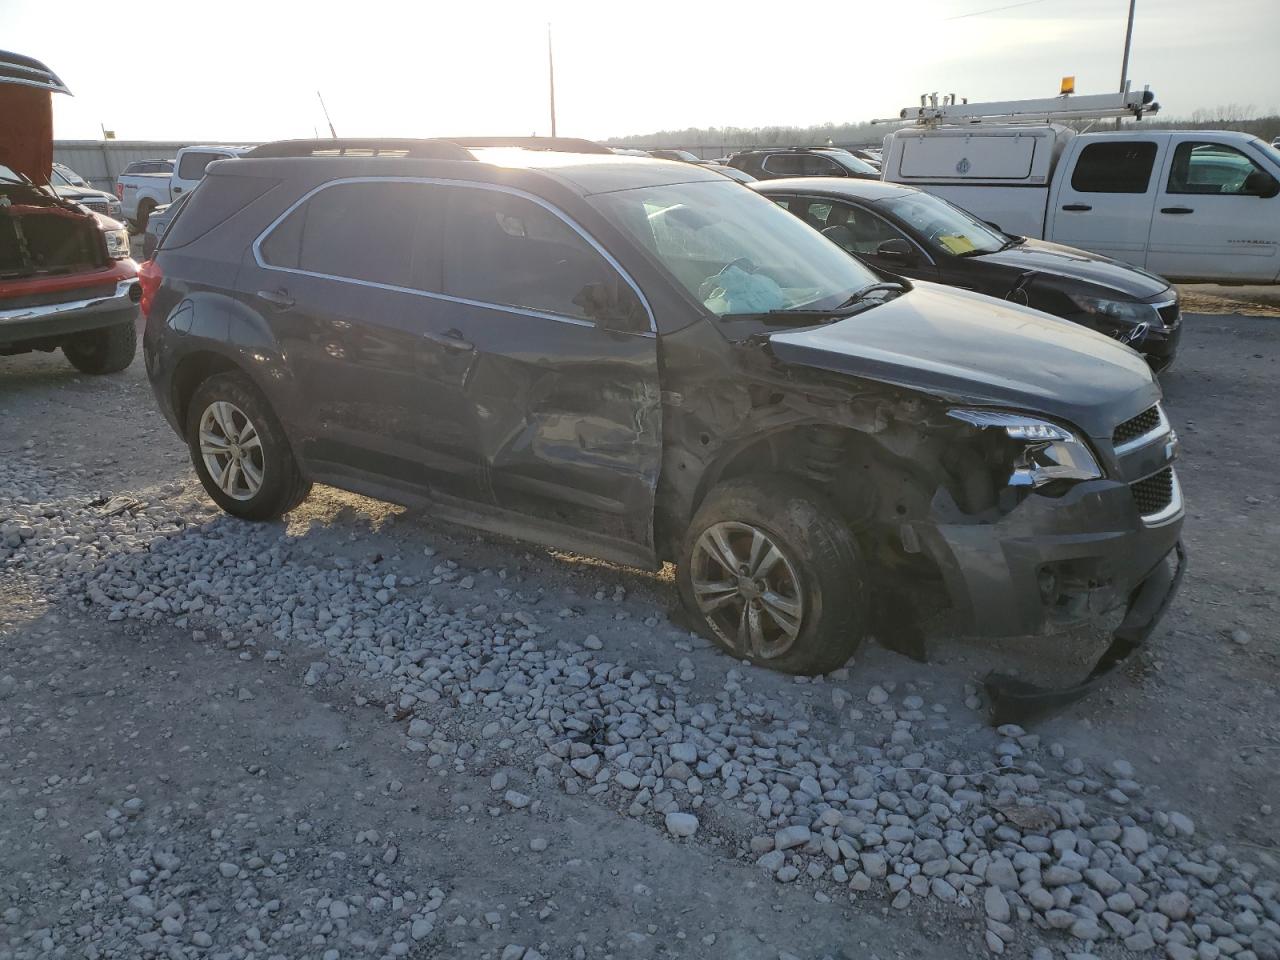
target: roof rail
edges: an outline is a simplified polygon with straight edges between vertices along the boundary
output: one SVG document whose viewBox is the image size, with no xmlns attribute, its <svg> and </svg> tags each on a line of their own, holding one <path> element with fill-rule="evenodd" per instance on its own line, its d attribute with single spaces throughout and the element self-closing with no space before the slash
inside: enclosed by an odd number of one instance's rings
<svg viewBox="0 0 1280 960">
<path fill-rule="evenodd" d="M 8 83 L 34 87 L 51 92 L 65 93 L 70 95 L 70 91 L 57 75 L 41 62 L 26 56 L 6 51 L 0 51 L 0 83 Z"/>
<path fill-rule="evenodd" d="M 954 95 L 943 97 L 940 103 L 936 94 L 922 96 L 920 106 L 904 108 L 897 118 L 872 120 L 872 124 L 914 122 L 920 126 L 960 125 L 990 123 L 1032 123 L 1062 120 L 1085 120 L 1131 116 L 1139 120 L 1146 114 L 1154 114 L 1161 110 L 1151 91 L 1145 88 L 1141 91 L 1081 96 L 1066 95 L 1050 98 L 977 103 L 957 102 Z"/>
<path fill-rule="evenodd" d="M 597 142 L 581 138 L 561 137 L 531 137 L 483 136 L 481 137 L 448 137 L 440 138 L 467 148 L 496 148 L 507 147 L 558 152 L 568 152 L 598 154 L 612 154 L 611 149 Z"/>
<path fill-rule="evenodd" d="M 458 144 L 440 139 L 336 138 L 330 139 L 306 139 L 278 141 L 261 145 L 243 154 L 243 158 L 320 157 L 352 157 L 373 156 L 401 158 L 452 160 L 474 160 L 473 156 Z"/>
</svg>

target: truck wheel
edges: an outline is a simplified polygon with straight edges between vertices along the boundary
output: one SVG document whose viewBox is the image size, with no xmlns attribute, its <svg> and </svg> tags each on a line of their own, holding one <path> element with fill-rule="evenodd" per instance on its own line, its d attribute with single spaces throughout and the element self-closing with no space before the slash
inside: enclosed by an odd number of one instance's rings
<svg viewBox="0 0 1280 960">
<path fill-rule="evenodd" d="M 138 205 L 135 216 L 134 223 L 136 233 L 141 234 L 145 233 L 149 218 L 155 206 L 154 202 L 150 200 L 142 200 Z"/>
<path fill-rule="evenodd" d="M 136 354 L 137 336 L 134 321 L 130 320 L 105 328 L 75 334 L 63 343 L 62 350 L 69 361 L 81 372 L 96 375 L 119 372 L 129 366 Z"/>
<path fill-rule="evenodd" d="M 815 675 L 839 669 L 854 654 L 866 631 L 867 607 L 864 566 L 856 540 L 846 523 L 820 493 L 801 481 L 780 475 L 765 475 L 731 480 L 713 488 L 695 514 L 685 540 L 676 577 L 682 601 L 703 633 L 735 657 L 788 673 Z"/>
<path fill-rule="evenodd" d="M 309 494 L 312 484 L 304 478 L 294 458 L 283 429 L 266 400 L 249 379 L 239 372 L 226 372 L 205 380 L 196 390 L 188 406 L 186 436 L 195 470 L 210 497 L 225 511 L 240 518 L 257 521 L 274 519 L 297 507 Z"/>
</svg>

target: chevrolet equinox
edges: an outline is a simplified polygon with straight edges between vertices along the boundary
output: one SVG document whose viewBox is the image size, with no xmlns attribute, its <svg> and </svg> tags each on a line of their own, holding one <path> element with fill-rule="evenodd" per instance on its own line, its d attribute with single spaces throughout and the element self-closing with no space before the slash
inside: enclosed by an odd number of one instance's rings
<svg viewBox="0 0 1280 960">
<path fill-rule="evenodd" d="M 1151 371 L 1135 351 L 1077 325 L 983 296 L 876 272 L 768 199 L 690 163 L 553 150 L 465 147 L 452 141 L 333 141 L 278 142 L 213 166 L 141 271 L 146 366 L 163 414 L 189 447 L 194 468 L 211 498 L 235 517 L 268 521 L 297 506 L 315 481 L 427 510 L 433 517 L 646 569 L 675 561 L 682 604 L 697 628 L 736 657 L 806 675 L 839 668 L 867 634 L 898 635 L 934 618 L 953 634 L 1022 635 L 1057 631 L 1109 611 L 1122 621 L 1090 681 L 1146 639 L 1180 581 L 1182 497 L 1172 463 L 1177 447 Z M 1014 703 L 1033 689 L 1003 677 L 997 694 Z"/>
</svg>

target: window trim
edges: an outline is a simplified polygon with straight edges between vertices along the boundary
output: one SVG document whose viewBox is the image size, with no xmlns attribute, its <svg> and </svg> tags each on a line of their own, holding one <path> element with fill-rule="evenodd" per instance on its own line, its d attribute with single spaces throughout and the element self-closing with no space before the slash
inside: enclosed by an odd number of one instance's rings
<svg viewBox="0 0 1280 960">
<path fill-rule="evenodd" d="M 373 288 L 414 295 L 436 300 L 504 311 L 517 314 L 631 335 L 657 337 L 655 318 L 648 299 L 630 275 L 605 248 L 563 211 L 534 194 L 508 186 L 481 182 L 429 177 L 347 177 L 327 181 L 309 190 L 291 204 L 256 237 L 251 247 L 256 264 L 262 269 L 348 283 Z M 649 331 L 615 331 L 594 321 L 514 305 L 456 297 L 447 294 L 287 267 L 276 266 L 265 261 L 260 247 L 280 225 L 300 206 L 325 189 L 350 183 L 384 183 L 388 182 L 449 186 L 487 190 L 524 198 L 543 208 L 563 222 L 604 258 L 637 296 L 649 321 Z"/>
</svg>

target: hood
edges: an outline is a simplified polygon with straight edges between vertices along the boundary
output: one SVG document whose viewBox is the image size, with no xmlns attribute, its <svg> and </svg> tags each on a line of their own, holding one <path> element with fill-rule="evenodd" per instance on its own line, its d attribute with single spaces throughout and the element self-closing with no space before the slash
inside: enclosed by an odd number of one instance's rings
<svg viewBox="0 0 1280 960">
<path fill-rule="evenodd" d="M 84 200 L 106 200 L 114 202 L 118 199 L 114 194 L 88 187 L 66 186 L 54 186 L 54 190 L 61 199 L 77 202 Z"/>
<path fill-rule="evenodd" d="M 1169 281 L 1134 266 L 1079 249 L 1034 239 L 1028 239 L 1022 244 L 976 258 L 983 263 L 996 264 L 1023 272 L 1033 271 L 1070 278 L 1108 288 L 1134 300 L 1148 300 L 1170 291 Z"/>
<path fill-rule="evenodd" d="M 1040 414 L 1076 425 L 1092 437 L 1109 439 L 1116 425 L 1155 403 L 1161 394 L 1148 365 L 1138 353 L 1104 336 L 1055 317 L 976 294 L 917 281 L 913 290 L 866 312 L 819 327 L 775 333 L 768 338 L 773 354 L 781 361 L 901 386 L 956 402 L 994 406 Z"/>
</svg>

